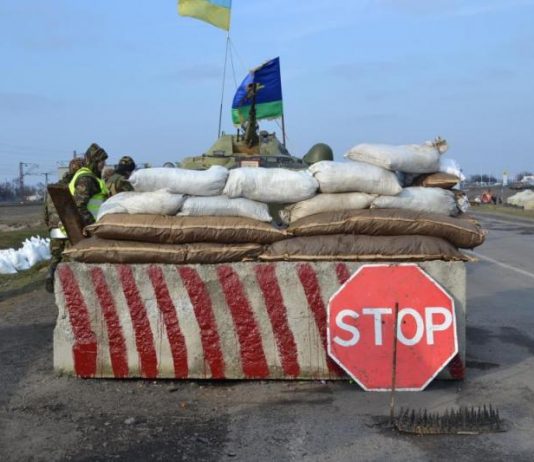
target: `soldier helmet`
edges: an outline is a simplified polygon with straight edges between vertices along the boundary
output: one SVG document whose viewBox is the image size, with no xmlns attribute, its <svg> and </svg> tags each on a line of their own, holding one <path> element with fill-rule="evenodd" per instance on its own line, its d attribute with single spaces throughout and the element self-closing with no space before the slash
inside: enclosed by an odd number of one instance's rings
<svg viewBox="0 0 534 462">
<path fill-rule="evenodd" d="M 85 165 L 85 162 L 83 158 L 79 157 L 74 157 L 69 163 L 68 170 L 69 168 L 69 173 L 73 175 L 74 174 L 81 168 Z"/>
<path fill-rule="evenodd" d="M 306 162 L 309 166 L 317 162 L 325 160 L 334 160 L 333 152 L 330 146 L 326 144 L 322 143 L 314 144 L 303 158 L 304 162 Z"/>
<path fill-rule="evenodd" d="M 136 169 L 136 165 L 133 159 L 129 156 L 123 156 L 119 161 L 117 170 L 120 170 L 126 172 L 131 172 L 135 170 Z"/>
<path fill-rule="evenodd" d="M 97 163 L 108 158 L 108 155 L 105 150 L 95 143 L 92 143 L 85 153 L 85 160 L 87 164 Z"/>
</svg>

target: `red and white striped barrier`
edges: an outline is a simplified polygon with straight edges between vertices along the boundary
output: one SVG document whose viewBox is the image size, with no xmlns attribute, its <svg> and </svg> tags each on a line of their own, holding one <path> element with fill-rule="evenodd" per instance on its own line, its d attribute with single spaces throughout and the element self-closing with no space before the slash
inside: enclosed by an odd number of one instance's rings
<svg viewBox="0 0 534 462">
<path fill-rule="evenodd" d="M 179 266 L 171 265 L 124 265 L 65 263 L 60 265 L 56 274 L 56 300 L 59 310 L 58 320 L 54 333 L 54 366 L 57 372 L 84 377 L 123 378 L 127 377 L 213 379 L 333 379 L 346 378 L 345 373 L 328 357 L 326 347 L 326 309 L 329 299 L 362 263 L 299 262 L 247 263 Z M 465 265 L 460 262 L 431 261 L 419 264 L 449 292 L 455 301 L 458 330 L 459 353 L 441 374 L 442 378 L 463 378 L 465 359 Z"/>
</svg>

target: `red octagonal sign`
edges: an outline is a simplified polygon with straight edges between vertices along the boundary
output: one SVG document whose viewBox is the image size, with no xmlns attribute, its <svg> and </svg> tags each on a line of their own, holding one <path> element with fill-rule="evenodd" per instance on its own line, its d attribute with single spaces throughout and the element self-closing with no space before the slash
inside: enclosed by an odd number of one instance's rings
<svg viewBox="0 0 534 462">
<path fill-rule="evenodd" d="M 396 309 L 397 313 L 397 335 L 395 388 L 399 390 L 423 390 L 458 351 L 454 301 L 443 288 L 418 266 L 414 264 L 398 265 L 364 265 L 331 297 L 328 307 L 328 353 L 335 361 L 366 390 L 384 391 L 392 388 L 393 357 L 395 338 L 393 328 Z"/>
</svg>

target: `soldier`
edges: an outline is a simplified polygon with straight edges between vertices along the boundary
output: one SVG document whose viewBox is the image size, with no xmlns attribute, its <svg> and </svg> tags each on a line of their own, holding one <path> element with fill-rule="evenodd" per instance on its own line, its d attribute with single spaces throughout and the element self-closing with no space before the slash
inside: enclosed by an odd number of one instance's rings
<svg viewBox="0 0 534 462">
<path fill-rule="evenodd" d="M 59 216 L 49 195 L 47 194 L 44 207 L 44 220 L 50 232 L 50 248 L 51 256 L 47 276 L 45 280 L 45 287 L 48 292 L 53 292 L 54 276 L 55 271 L 62 258 L 62 253 L 68 245 L 68 240 L 60 220 Z M 68 185 L 78 170 L 84 166 L 84 158 L 75 158 L 70 161 L 68 170 L 57 183 Z"/>
<path fill-rule="evenodd" d="M 131 174 L 135 169 L 136 165 L 133 159 L 129 156 L 123 156 L 120 160 L 118 165 L 113 174 L 109 178 L 106 182 L 106 184 L 111 196 L 122 192 L 135 190 L 128 180 Z"/>
<path fill-rule="evenodd" d="M 105 183 L 101 178 L 101 174 L 108 156 L 104 149 L 97 144 L 93 142 L 86 152 L 85 157 L 86 166 L 77 171 L 69 184 L 69 189 L 73 197 L 81 217 L 83 225 L 86 226 L 95 222 L 101 204 L 108 198 L 109 194 Z"/>
</svg>

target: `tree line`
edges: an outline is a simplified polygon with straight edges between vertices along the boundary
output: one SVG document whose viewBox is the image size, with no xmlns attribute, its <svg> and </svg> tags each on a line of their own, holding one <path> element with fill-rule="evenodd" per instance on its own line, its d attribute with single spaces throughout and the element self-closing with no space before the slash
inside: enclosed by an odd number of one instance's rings
<svg viewBox="0 0 534 462">
<path fill-rule="evenodd" d="M 41 198 L 44 196 L 45 186 L 42 182 L 31 186 L 25 185 L 22 191 L 18 180 L 14 179 L 15 180 L 0 182 L 0 202 L 14 202 L 23 201 L 32 196 L 37 196 Z"/>
</svg>

